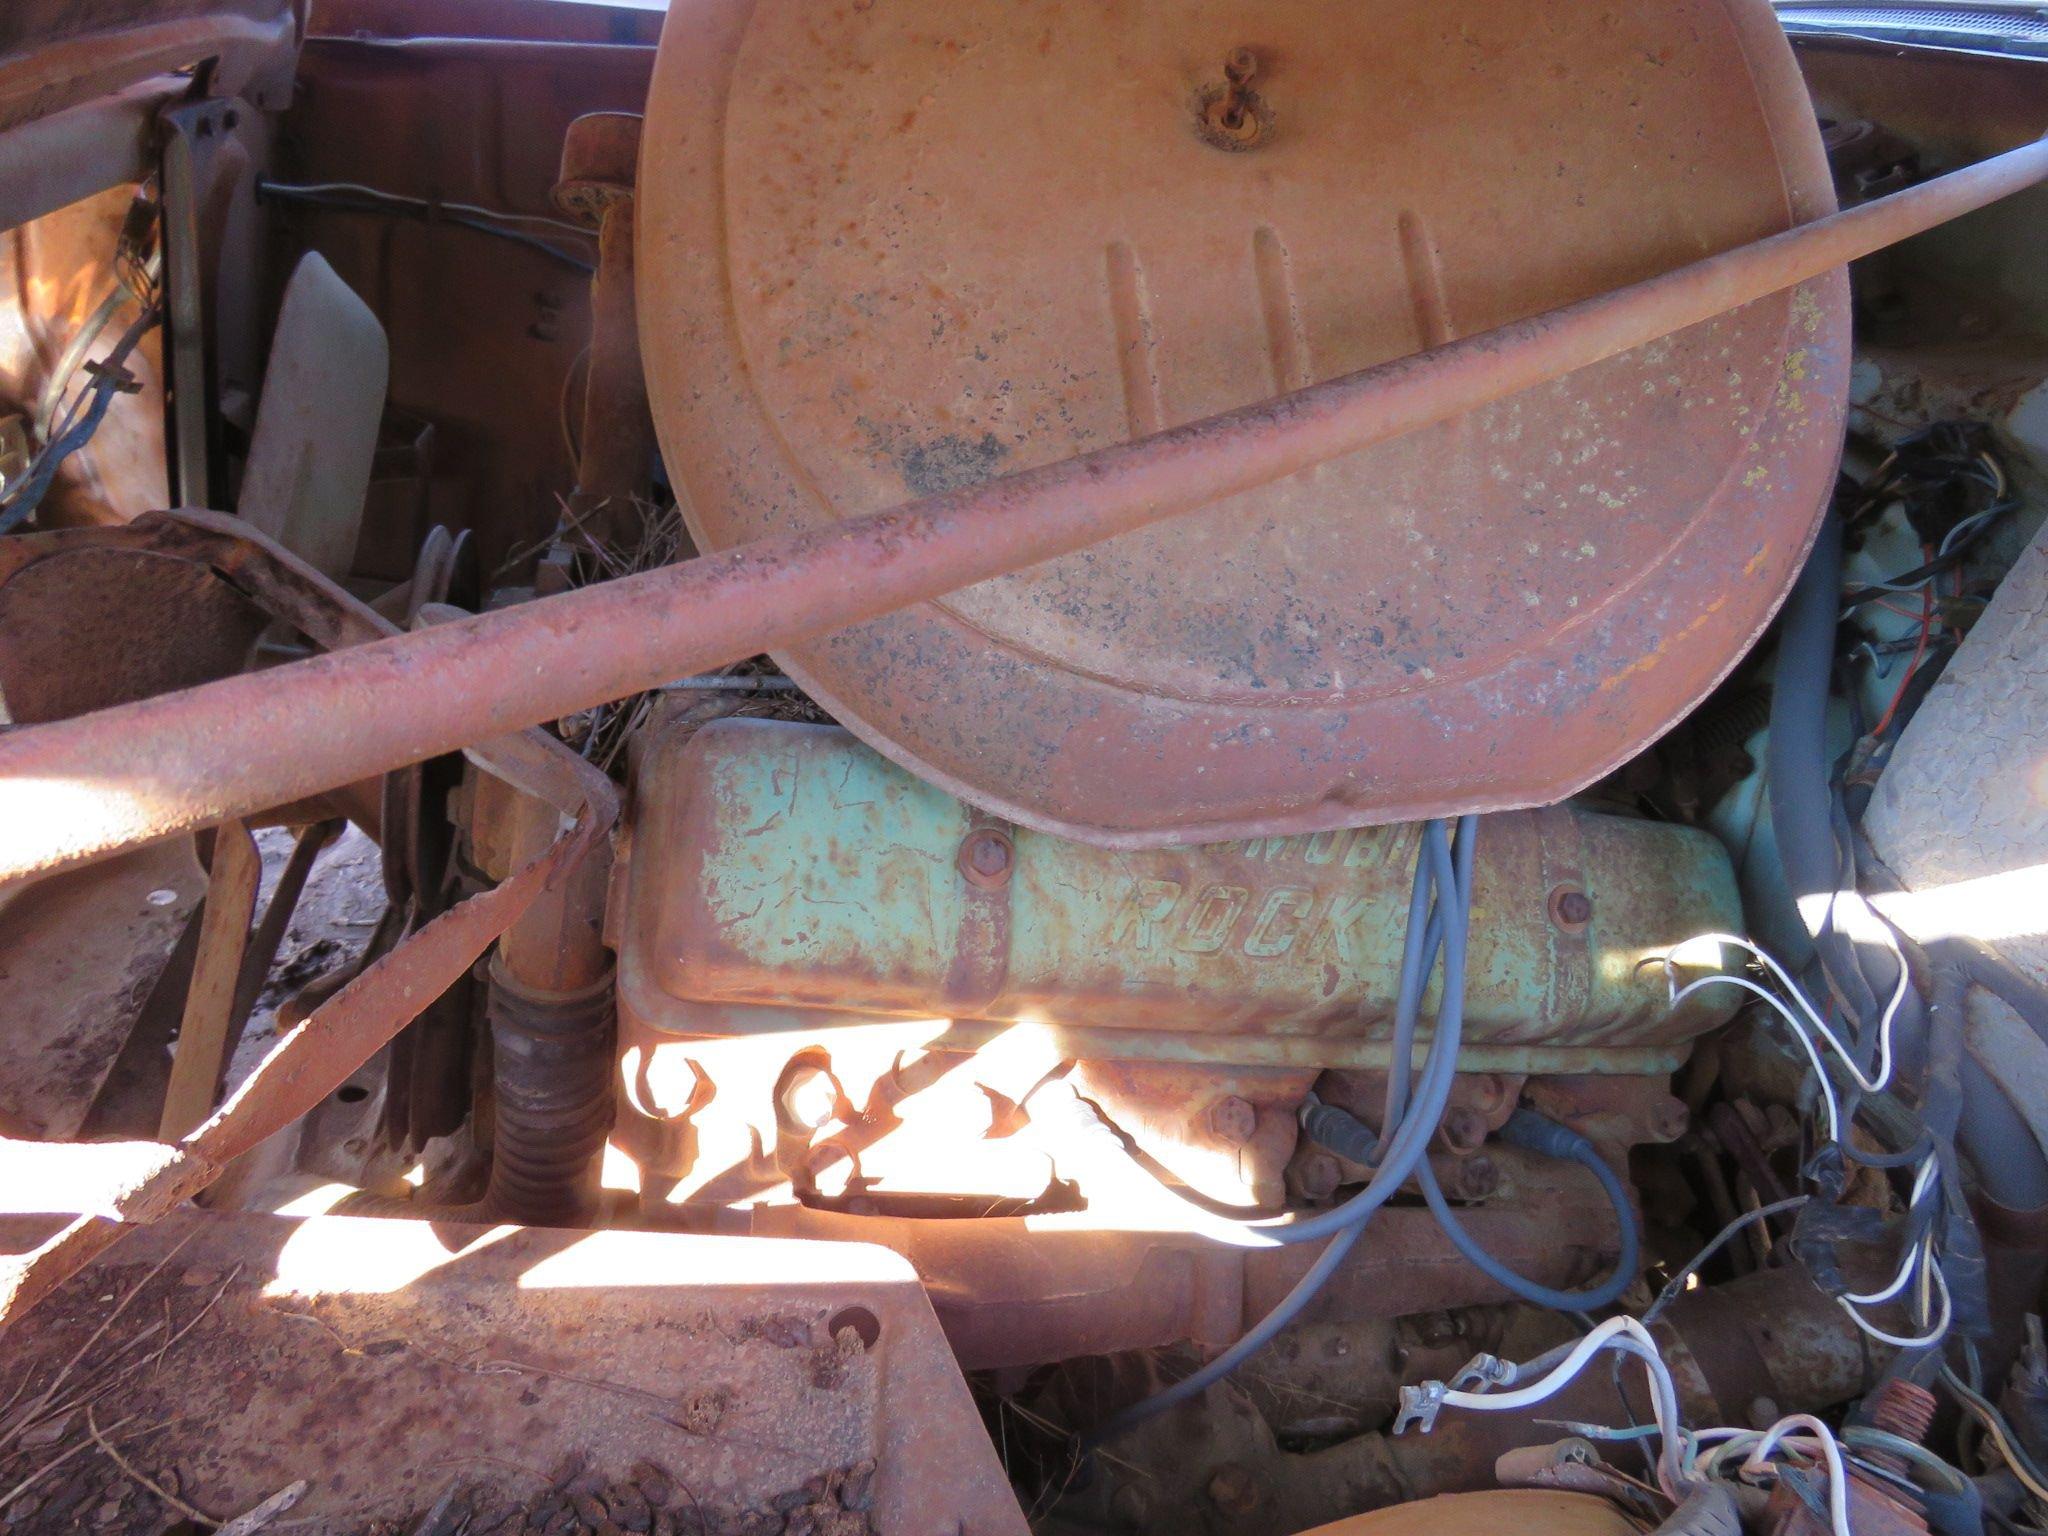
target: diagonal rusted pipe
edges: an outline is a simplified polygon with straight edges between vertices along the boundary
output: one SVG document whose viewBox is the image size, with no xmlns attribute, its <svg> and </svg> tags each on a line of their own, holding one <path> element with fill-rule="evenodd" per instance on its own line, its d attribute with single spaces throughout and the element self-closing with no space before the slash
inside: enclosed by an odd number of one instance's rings
<svg viewBox="0 0 2048 1536">
<path fill-rule="evenodd" d="M 1799 283 L 2048 178 L 2048 141 L 2039 141 L 1921 185 L 1594 298 L 1232 412 L 822 530 L 774 539 L 392 639 L 0 736 L 0 878 L 50 869 L 308 795 L 826 632 L 1098 542 L 1482 406 Z"/>
</svg>

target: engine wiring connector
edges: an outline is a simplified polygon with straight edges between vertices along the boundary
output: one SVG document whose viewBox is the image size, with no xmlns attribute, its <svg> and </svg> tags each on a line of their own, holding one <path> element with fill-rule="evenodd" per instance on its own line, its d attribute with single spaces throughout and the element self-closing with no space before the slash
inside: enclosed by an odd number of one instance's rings
<svg viewBox="0 0 2048 1536">
<path fill-rule="evenodd" d="M 1450 1389 L 1445 1382 L 1438 1380 L 1400 1387 L 1400 1408 L 1391 1428 L 1391 1435 L 1400 1436 L 1412 1425 L 1419 1425 L 1421 1433 L 1427 1434 L 1432 1431 Z"/>
<path fill-rule="evenodd" d="M 1462 1367 L 1449 1382 L 1449 1390 L 1483 1390 L 1495 1386 L 1512 1386 L 1519 1377 L 1520 1367 L 1515 1363 L 1483 1351 Z"/>
</svg>

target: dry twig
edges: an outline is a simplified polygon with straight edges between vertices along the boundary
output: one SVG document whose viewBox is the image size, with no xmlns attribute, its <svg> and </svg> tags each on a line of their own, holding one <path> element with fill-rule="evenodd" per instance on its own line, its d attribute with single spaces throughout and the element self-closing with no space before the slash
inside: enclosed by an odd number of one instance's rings
<svg viewBox="0 0 2048 1536">
<path fill-rule="evenodd" d="M 190 1519 L 211 1526 L 221 1526 L 224 1522 L 201 1511 L 164 1488 L 136 1467 L 118 1451 L 96 1424 L 92 1409 L 88 1406 L 85 1413 L 87 1427 L 92 1439 L 127 1476 L 165 1504 Z"/>
</svg>

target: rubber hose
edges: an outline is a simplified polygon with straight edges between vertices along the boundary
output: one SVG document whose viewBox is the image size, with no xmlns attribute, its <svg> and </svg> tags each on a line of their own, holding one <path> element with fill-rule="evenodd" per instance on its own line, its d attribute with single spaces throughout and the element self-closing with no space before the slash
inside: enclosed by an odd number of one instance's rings
<svg viewBox="0 0 2048 1536">
<path fill-rule="evenodd" d="M 1791 898 L 1828 897 L 1854 880 L 1853 862 L 1845 875 L 1828 772 L 1826 721 L 1839 609 L 1842 528 L 1838 519 L 1828 515 L 1784 610 L 1774 671 L 1771 721 L 1766 751 L 1766 777 L 1774 831 Z M 1957 1137 L 1992 1198 L 2011 1209 L 2030 1211 L 2048 1202 L 2048 1157 L 2002 1089 L 1966 1053 L 1960 1071 L 1965 1107 Z M 1826 971 L 1848 997 L 1869 989 L 1865 972 L 1848 937 L 1806 917 L 1817 909 L 1809 903 L 1799 913 Z M 1900 1018 L 1894 1039 L 1921 1061 L 1925 1056 L 1925 1021 Z M 1874 1029 L 1858 1031 L 1858 1055 L 1866 1064 L 1877 1042 Z"/>
<path fill-rule="evenodd" d="M 599 1161 L 614 1117 L 614 1017 L 611 975 L 583 992 L 564 996 L 522 995 L 493 971 L 488 1007 L 492 1034 L 495 1104 L 491 1173 L 484 1204 L 497 1213 L 527 1225 L 578 1225 L 595 1212 L 599 1197 Z"/>
<path fill-rule="evenodd" d="M 1842 886 L 1842 852 L 1835 835 L 1826 738 L 1828 706 L 1839 617 L 1842 527 L 1832 512 L 1823 519 L 1815 544 L 1781 616 L 1766 753 L 1766 783 L 1773 829 L 1790 896 L 1826 970 L 1835 977 L 1856 969 L 1850 941 L 1814 915 Z"/>
</svg>

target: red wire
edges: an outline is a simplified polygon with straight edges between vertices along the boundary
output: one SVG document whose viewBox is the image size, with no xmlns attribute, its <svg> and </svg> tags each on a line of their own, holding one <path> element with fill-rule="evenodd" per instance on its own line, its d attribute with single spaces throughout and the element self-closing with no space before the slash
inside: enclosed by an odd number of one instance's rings
<svg viewBox="0 0 2048 1536">
<path fill-rule="evenodd" d="M 1910 661 L 1885 711 L 1870 733 L 1874 738 L 1882 736 L 1899 708 L 1912 678 L 1923 658 L 1930 641 L 1935 608 L 1932 582 L 1922 586 L 1923 602 L 1918 640 Z M 1930 558 L 1930 551 L 1923 545 L 1923 558 Z"/>
</svg>

